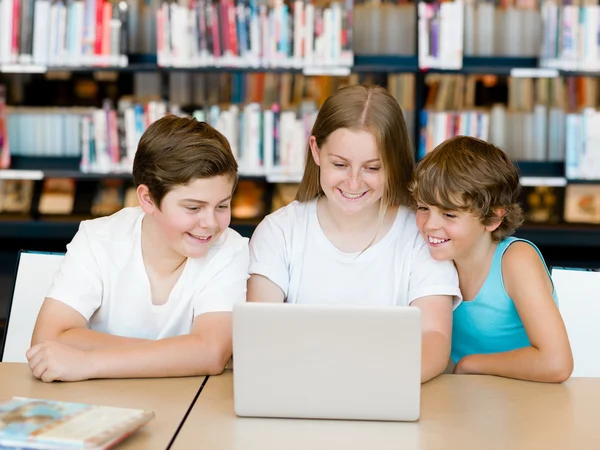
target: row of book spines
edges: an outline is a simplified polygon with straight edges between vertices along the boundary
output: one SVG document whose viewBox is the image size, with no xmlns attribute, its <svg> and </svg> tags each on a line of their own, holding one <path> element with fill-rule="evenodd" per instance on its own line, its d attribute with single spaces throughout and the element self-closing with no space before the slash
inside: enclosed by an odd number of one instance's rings
<svg viewBox="0 0 600 450">
<path fill-rule="evenodd" d="M 511 112 L 499 105 L 490 110 L 432 112 L 424 111 L 421 115 L 421 131 L 420 154 L 423 155 L 448 138 L 458 135 L 471 135 L 491 142 L 503 149 L 512 158 L 516 160 L 541 161 L 563 161 L 565 157 L 565 137 L 566 115 L 564 111 L 538 106 L 533 113 Z"/>
<path fill-rule="evenodd" d="M 205 110 L 198 110 L 193 113 L 200 120 L 207 121 L 224 133 L 230 142 L 243 173 L 247 175 L 262 175 L 276 173 L 302 173 L 306 138 L 316 117 L 316 106 L 306 105 L 304 112 L 282 111 L 278 105 L 263 110 L 258 104 L 250 104 L 240 108 L 235 105 L 225 109 L 215 105 Z M 142 134 L 149 125 L 168 111 L 165 102 L 151 102 L 147 104 L 121 105 L 117 111 L 109 107 L 72 114 L 50 114 L 57 117 L 56 132 L 76 133 L 76 155 L 81 155 L 81 171 L 105 173 L 114 172 L 130 172 L 137 145 Z M 45 153 L 40 155 L 28 148 L 20 148 L 15 145 L 15 153 L 23 156 L 65 156 L 62 151 L 56 154 Z M 25 121 L 30 118 L 25 112 L 13 115 Z M 72 118 L 77 122 L 74 129 Z"/>
<path fill-rule="evenodd" d="M 542 16 L 538 11 L 530 8 L 503 8 L 487 2 L 474 5 L 465 4 L 464 15 L 464 54 L 476 56 L 491 56 L 510 55 L 527 57 L 538 55 L 542 36 Z"/>
<path fill-rule="evenodd" d="M 566 154 L 566 177 L 572 179 L 589 179 L 596 180 L 600 179 L 600 136 L 597 131 L 600 130 L 600 112 L 593 109 L 587 109 L 581 114 L 569 114 L 566 118 L 566 133 L 567 137 Z"/>
<path fill-rule="evenodd" d="M 115 57 L 127 53 L 127 12 L 112 0 L 75 0 L 66 4 L 61 1 L 53 2 L 46 0 L 0 0 L 0 62 L 7 64 L 64 65 L 92 65 L 96 62 L 111 62 L 115 65 L 122 65 L 127 62 Z"/>
<path fill-rule="evenodd" d="M 422 156 L 446 139 L 458 135 L 468 135 L 488 140 L 502 148 L 515 160 L 553 161 L 566 161 L 566 178 L 573 179 L 600 179 L 600 139 L 597 135 L 597 131 L 600 127 L 600 111 L 589 108 L 579 114 L 568 114 L 559 109 L 550 109 L 539 104 L 533 113 L 509 112 L 498 106 L 489 111 L 431 112 L 423 111 L 421 115 L 421 138 L 418 155 Z"/>
<path fill-rule="evenodd" d="M 563 109 L 569 112 L 576 112 L 591 107 L 600 107 L 600 100 L 598 96 L 600 89 L 600 79 L 592 77 L 527 78 L 515 77 L 508 77 L 508 109 L 516 111 L 532 112 L 536 105 L 542 104 Z M 482 75 L 452 75 L 432 74 L 427 76 L 426 81 L 429 89 L 425 103 L 425 109 L 442 111 L 449 110 L 457 110 L 474 107 L 475 103 L 476 83 L 482 79 Z"/>
<path fill-rule="evenodd" d="M 270 9 L 264 2 L 258 3 L 254 0 L 241 0 L 234 4 L 233 0 L 198 0 L 198 2 L 185 5 L 163 2 L 157 12 L 157 52 L 159 66 L 199 66 L 216 64 L 220 61 L 228 65 L 299 67 L 309 65 L 338 65 L 349 66 L 353 65 L 352 44 L 352 0 L 348 0 L 344 3 L 334 2 L 324 8 L 317 7 L 312 3 L 296 0 L 292 4 L 280 3 Z"/>
<path fill-rule="evenodd" d="M 6 89 L 4 85 L 0 85 L 0 169 L 5 169 L 10 167 L 10 149 L 7 126 L 6 109 Z"/>
<path fill-rule="evenodd" d="M 600 6 L 596 5 L 579 6 L 567 5 L 560 7 L 552 3 L 545 3 L 542 9 L 543 28 L 540 37 L 542 42 L 541 61 L 543 67 L 571 70 L 594 71 L 600 70 L 600 43 L 597 38 L 600 28 Z M 419 65 L 423 68 L 437 68 L 460 69 L 462 65 L 462 56 L 464 49 L 463 38 L 470 38 L 473 33 L 472 26 L 473 19 L 469 15 L 465 21 L 462 3 L 443 2 L 435 4 L 419 2 Z M 523 42 L 509 48 L 518 57 Z M 537 28 L 533 22 L 524 29 L 530 34 Z M 531 35 L 527 42 L 535 47 L 536 36 Z M 494 28 L 491 22 L 489 27 L 485 27 L 488 33 Z M 488 54 L 492 55 L 494 50 L 489 50 Z"/>
<path fill-rule="evenodd" d="M 598 38 L 600 31 L 600 6 L 596 4 L 592 6 L 581 6 L 567 5 L 560 7 L 553 3 L 547 2 L 542 7 L 542 14 L 544 21 L 543 41 L 541 59 L 540 63 L 545 67 L 549 67 L 567 70 L 600 70 L 600 42 Z"/>
<path fill-rule="evenodd" d="M 464 6 L 462 2 L 449 2 L 431 3 L 419 2 L 418 7 L 418 60 L 420 68 L 437 68 L 458 69 L 462 68 L 464 25 Z"/>
<path fill-rule="evenodd" d="M 210 101 L 209 96 L 214 96 L 215 92 L 206 92 L 199 104 L 216 103 L 232 103 L 236 104 L 259 103 L 265 105 L 279 103 L 283 109 L 297 107 L 304 101 L 311 100 L 320 105 L 339 88 L 345 85 L 359 84 L 361 80 L 358 74 L 352 74 L 347 77 L 313 76 L 285 73 L 280 74 L 266 73 L 253 73 L 251 74 L 232 74 L 231 79 L 226 81 L 231 86 L 230 95 L 217 101 Z M 396 99 L 403 110 L 414 110 L 414 95 L 415 77 L 411 74 L 390 74 L 387 78 L 387 89 Z M 182 96 L 188 101 L 192 96 L 182 92 Z"/>
</svg>

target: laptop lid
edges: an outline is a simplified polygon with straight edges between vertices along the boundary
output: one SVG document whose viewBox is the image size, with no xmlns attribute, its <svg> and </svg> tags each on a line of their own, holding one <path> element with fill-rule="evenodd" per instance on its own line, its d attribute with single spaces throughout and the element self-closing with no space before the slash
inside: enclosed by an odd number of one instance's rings
<svg viewBox="0 0 600 450">
<path fill-rule="evenodd" d="M 407 421 L 418 420 L 420 412 L 421 340 L 421 314 L 419 309 L 414 307 L 379 308 L 356 306 L 302 305 L 278 303 L 244 303 L 235 305 L 233 312 L 234 396 L 235 411 L 239 416 Z"/>
</svg>

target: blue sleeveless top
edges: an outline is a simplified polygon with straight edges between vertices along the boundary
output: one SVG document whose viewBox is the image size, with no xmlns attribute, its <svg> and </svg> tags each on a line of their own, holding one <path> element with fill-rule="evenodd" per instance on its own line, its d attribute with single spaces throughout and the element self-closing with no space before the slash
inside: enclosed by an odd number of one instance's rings
<svg viewBox="0 0 600 450">
<path fill-rule="evenodd" d="M 512 237 L 508 237 L 499 242 L 493 258 L 489 273 L 477 296 L 470 301 L 462 302 L 453 313 L 453 328 L 451 357 L 454 363 L 458 362 L 464 356 L 472 354 L 484 354 L 504 352 L 526 347 L 530 345 L 526 332 L 513 301 L 505 291 L 502 274 L 502 258 L 506 250 L 513 242 L 520 241 L 526 242 L 535 248 L 543 262 L 542 254 L 537 247 L 529 241 Z M 554 301 L 558 304 L 558 298 L 553 290 Z"/>
</svg>

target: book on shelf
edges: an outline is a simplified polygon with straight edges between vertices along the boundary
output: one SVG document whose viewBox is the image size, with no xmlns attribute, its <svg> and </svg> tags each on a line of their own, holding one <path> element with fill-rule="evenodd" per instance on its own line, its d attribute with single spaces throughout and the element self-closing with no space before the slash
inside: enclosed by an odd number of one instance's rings
<svg viewBox="0 0 600 450">
<path fill-rule="evenodd" d="M 543 24 L 540 66 L 560 69 L 566 71 L 600 71 L 600 42 L 598 38 L 600 31 L 600 6 L 596 0 L 543 0 L 541 7 L 541 14 L 543 18 Z"/>
<path fill-rule="evenodd" d="M 11 180 L 5 179 L 0 181 L 0 213 L 5 214 L 9 214 L 28 215 L 30 210 L 33 194 L 34 180 Z"/>
<path fill-rule="evenodd" d="M 60 0 L 56 1 L 42 0 L 0 0 L 0 71 L 21 71 L 44 72 L 47 67 L 58 66 L 125 66 L 128 62 L 128 27 L 129 3 L 125 1 L 107 0 Z"/>
<path fill-rule="evenodd" d="M 534 57 L 538 55 L 542 36 L 542 17 L 537 6 L 537 0 L 502 0 L 498 3 L 487 0 L 466 0 L 464 8 L 464 56 L 495 57 Z"/>
<path fill-rule="evenodd" d="M 15 397 L 0 404 L 0 447 L 44 449 L 82 449 L 91 450 L 108 449 L 120 442 L 154 418 L 154 412 L 145 410 L 30 398 Z"/>
<path fill-rule="evenodd" d="M 106 179 L 101 181 L 97 187 L 97 191 L 92 202 L 91 209 L 92 216 L 107 216 L 117 212 L 124 207 L 125 180 L 119 179 Z"/>
<path fill-rule="evenodd" d="M 0 85 L 0 169 L 6 169 L 10 167 L 10 148 L 8 134 L 7 118 L 6 105 L 6 89 L 4 85 Z"/>
<path fill-rule="evenodd" d="M 38 206 L 38 210 L 40 214 L 49 215 L 68 215 L 72 213 L 75 199 L 76 181 L 71 178 L 47 178 L 43 180 L 43 186 L 41 195 Z"/>
<path fill-rule="evenodd" d="M 296 68 L 316 66 L 321 67 L 347 67 L 353 65 L 352 28 L 353 0 L 325 2 L 298 0 L 291 1 L 223 0 L 199 0 L 194 2 L 162 0 L 156 14 L 157 59 L 160 66 L 186 67 L 205 66 L 240 67 L 269 67 Z"/>
<path fill-rule="evenodd" d="M 583 223 L 600 224 L 600 184 L 591 185 L 577 184 L 571 184 L 566 186 L 565 201 L 565 209 L 564 218 L 566 222 L 577 223 Z"/>
<path fill-rule="evenodd" d="M 521 203 L 523 210 L 524 221 L 527 223 L 533 223 L 556 224 L 563 221 L 565 194 L 565 186 L 523 186 L 521 194 Z"/>
<path fill-rule="evenodd" d="M 428 69 L 432 68 L 457 70 L 462 68 L 463 58 L 463 39 L 464 29 L 463 24 L 464 20 L 463 5 L 462 0 L 446 1 L 439 1 L 435 0 L 431 2 L 419 1 L 418 6 L 418 58 L 419 68 Z"/>
</svg>

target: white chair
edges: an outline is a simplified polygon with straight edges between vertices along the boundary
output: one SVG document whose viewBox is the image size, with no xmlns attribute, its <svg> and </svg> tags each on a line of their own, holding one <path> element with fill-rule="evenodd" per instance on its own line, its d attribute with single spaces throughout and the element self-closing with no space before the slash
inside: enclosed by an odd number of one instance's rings
<svg viewBox="0 0 600 450">
<path fill-rule="evenodd" d="M 574 358 L 574 369 L 571 377 L 600 377 L 600 354 L 597 350 L 598 343 L 600 343 L 600 272 L 579 269 L 557 268 L 552 268 L 552 279 L 558 296 L 559 308 L 567 330 Z"/>
<path fill-rule="evenodd" d="M 25 354 L 29 348 L 33 331 L 39 310 L 51 285 L 53 278 L 65 255 L 61 253 L 52 253 L 21 251 L 18 256 L 17 265 L 12 294 L 9 304 L 1 356 L 1 362 L 27 362 Z"/>
</svg>

